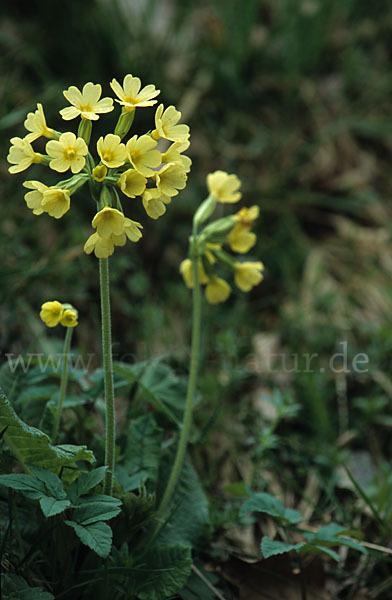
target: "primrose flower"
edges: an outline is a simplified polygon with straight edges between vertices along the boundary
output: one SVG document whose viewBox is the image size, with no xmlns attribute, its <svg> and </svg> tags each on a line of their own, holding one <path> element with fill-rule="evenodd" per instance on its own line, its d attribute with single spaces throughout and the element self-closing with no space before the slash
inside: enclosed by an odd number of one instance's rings
<svg viewBox="0 0 392 600">
<path fill-rule="evenodd" d="M 50 187 L 42 193 L 43 197 L 41 204 L 42 209 L 46 212 L 51 216 L 57 219 L 61 218 L 70 208 L 70 194 L 69 190 L 54 187 Z"/>
<path fill-rule="evenodd" d="M 223 279 L 214 275 L 209 278 L 205 291 L 206 298 L 209 303 L 214 304 L 220 303 L 225 301 L 229 296 L 231 291 L 230 285 Z"/>
<path fill-rule="evenodd" d="M 253 287 L 257 285 L 262 281 L 263 277 L 262 272 L 264 268 L 263 264 L 259 261 L 260 262 L 241 262 L 243 263 L 236 262 L 234 266 L 234 276 L 236 285 L 243 291 L 246 292 L 250 291 Z"/>
<path fill-rule="evenodd" d="M 122 173 L 118 181 L 118 184 L 124 194 L 130 198 L 134 198 L 135 196 L 143 194 L 144 190 L 145 190 L 147 181 L 146 178 L 134 169 L 130 169 Z"/>
<path fill-rule="evenodd" d="M 107 258 L 113 254 L 114 250 L 114 244 L 111 237 L 107 238 L 101 238 L 96 231 L 88 238 L 84 246 L 84 251 L 86 254 L 90 254 L 94 251 L 95 256 L 98 258 Z"/>
<path fill-rule="evenodd" d="M 184 189 L 186 185 L 187 176 L 182 163 L 169 163 L 161 167 L 161 169 L 154 174 L 156 185 L 161 194 L 170 197 L 177 195 L 179 190 Z"/>
<path fill-rule="evenodd" d="M 89 82 L 84 85 L 82 92 L 75 86 L 71 86 L 62 93 L 72 106 L 60 110 L 60 114 L 64 120 L 71 120 L 79 116 L 83 119 L 91 120 L 95 120 L 99 119 L 99 114 L 112 111 L 114 107 L 112 98 L 107 97 L 100 100 L 102 89 L 100 84 L 95 84 Z"/>
<path fill-rule="evenodd" d="M 27 119 L 23 122 L 25 127 L 30 133 L 26 135 L 24 139 L 30 143 L 42 136 L 51 139 L 57 137 L 53 129 L 47 127 L 46 122 L 45 116 L 43 110 L 42 104 L 37 103 L 37 109 L 35 112 L 31 112 L 27 114 Z"/>
<path fill-rule="evenodd" d="M 98 235 L 102 238 L 109 238 L 112 234 L 117 235 L 121 235 L 124 231 L 124 215 L 116 209 L 106 206 L 95 215 L 92 222 L 92 226 L 97 229 Z"/>
<path fill-rule="evenodd" d="M 259 207 L 255 205 L 249 208 L 242 207 L 234 217 L 236 223 L 234 227 L 227 236 L 227 241 L 233 251 L 241 253 L 246 253 L 253 247 L 256 242 L 256 235 L 252 232 L 250 230 L 254 222 L 259 216 Z"/>
<path fill-rule="evenodd" d="M 194 280 L 193 267 L 191 259 L 187 258 L 181 262 L 179 269 L 183 277 L 185 283 L 187 287 L 192 289 L 194 285 Z M 205 272 L 201 258 L 198 259 L 199 271 L 199 279 L 201 284 L 205 284 L 208 283 L 209 279 Z"/>
<path fill-rule="evenodd" d="M 143 205 L 148 216 L 156 220 L 166 212 L 166 207 L 165 205 L 171 203 L 171 198 L 167 196 L 161 194 L 157 188 L 147 188 L 142 197 Z"/>
<path fill-rule="evenodd" d="M 101 136 L 97 143 L 97 151 L 104 165 L 109 168 L 117 168 L 124 164 L 126 157 L 125 144 L 121 143 L 121 138 L 114 134 L 109 133 L 103 138 Z"/>
<path fill-rule="evenodd" d="M 120 100 L 115 99 L 119 104 L 123 106 L 125 111 L 129 112 L 133 112 L 136 107 L 150 107 L 158 102 L 154 99 L 161 91 L 156 89 L 154 85 L 150 84 L 141 89 L 141 80 L 129 74 L 125 76 L 122 87 L 115 78 L 110 84 L 110 85 L 115 94 L 117 95 Z"/>
<path fill-rule="evenodd" d="M 100 182 L 104 181 L 108 171 L 107 167 L 102 164 L 97 166 L 92 170 L 92 174 L 95 181 Z"/>
<path fill-rule="evenodd" d="M 155 139 L 163 138 L 174 142 L 178 142 L 182 143 L 188 140 L 189 136 L 189 126 L 182 124 L 177 124 L 181 117 L 181 112 L 177 110 L 174 106 L 169 106 L 164 111 L 164 105 L 160 104 L 156 110 L 155 119 L 155 125 L 156 129 L 152 131 L 151 135 Z"/>
<path fill-rule="evenodd" d="M 214 197 L 218 202 L 225 203 L 235 203 L 241 198 L 241 194 L 238 190 L 241 184 L 239 178 L 233 174 L 230 175 L 223 171 L 219 170 L 207 175 L 207 185 L 210 195 Z"/>
<path fill-rule="evenodd" d="M 64 311 L 62 316 L 60 320 L 60 324 L 66 327 L 74 327 L 78 325 L 77 316 L 77 312 L 73 309 L 66 308 Z"/>
<path fill-rule="evenodd" d="M 42 183 L 38 181 L 30 180 L 32 181 L 25 181 L 23 184 L 24 187 L 34 191 L 27 192 L 24 197 L 27 205 L 33 212 L 33 214 L 38 215 L 42 214 L 45 211 L 42 207 L 42 202 L 44 197 L 43 193 L 50 188 Z"/>
<path fill-rule="evenodd" d="M 162 163 L 181 163 L 185 171 L 187 174 L 190 170 L 192 162 L 190 158 L 181 154 L 183 152 L 188 149 L 190 145 L 189 140 L 184 142 L 176 142 L 172 143 L 168 150 L 162 154 Z"/>
<path fill-rule="evenodd" d="M 61 303 L 57 301 L 49 301 L 44 303 L 41 307 L 40 317 L 45 323 L 49 327 L 53 327 L 57 326 L 61 319 L 63 315 L 64 311 L 63 307 Z"/>
<path fill-rule="evenodd" d="M 46 143 L 46 152 L 52 159 L 49 164 L 50 168 L 58 172 L 66 172 L 70 167 L 73 174 L 77 173 L 81 171 L 85 165 L 85 157 L 88 153 L 88 148 L 85 141 L 71 132 L 65 132 L 60 136 L 59 140 L 52 140 Z"/>
<path fill-rule="evenodd" d="M 11 140 L 12 147 L 11 145 L 7 159 L 13 166 L 9 167 L 9 172 L 12 174 L 21 172 L 26 169 L 34 163 L 38 163 L 42 162 L 43 156 L 40 154 L 34 151 L 30 143 L 26 138 L 24 139 L 17 137 L 13 137 Z"/>
<path fill-rule="evenodd" d="M 157 142 L 148 135 L 143 135 L 139 137 L 135 135 L 126 143 L 126 148 L 128 159 L 138 172 L 146 177 L 152 176 L 154 173 L 153 169 L 157 167 L 161 164 L 161 155 L 159 151 L 154 149 L 157 145 Z"/>
</svg>

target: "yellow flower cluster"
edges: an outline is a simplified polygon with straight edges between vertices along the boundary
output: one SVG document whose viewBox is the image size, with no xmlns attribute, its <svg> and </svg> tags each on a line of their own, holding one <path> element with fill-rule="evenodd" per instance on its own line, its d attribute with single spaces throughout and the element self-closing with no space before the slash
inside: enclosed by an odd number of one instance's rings
<svg viewBox="0 0 392 600">
<path fill-rule="evenodd" d="M 71 304 L 63 304 L 57 301 L 49 301 L 44 303 L 41 307 L 40 317 L 48 327 L 56 327 L 59 323 L 65 327 L 75 327 L 78 323 L 77 319 L 78 317 L 78 312 Z"/>
<path fill-rule="evenodd" d="M 263 263 L 259 261 L 238 261 L 222 248 L 226 243 L 234 252 L 243 254 L 249 251 L 256 243 L 256 235 L 251 231 L 254 221 L 259 217 L 259 207 L 255 205 L 249 208 L 243 207 L 236 213 L 227 217 L 216 220 L 207 225 L 201 232 L 192 238 L 192 245 L 191 252 L 198 257 L 198 271 L 200 283 L 206 286 L 205 293 L 207 300 L 212 304 L 223 302 L 228 298 L 231 292 L 231 287 L 226 281 L 217 275 L 214 269 L 220 264 L 233 269 L 235 285 L 246 293 L 263 280 Z M 234 174 L 230 175 L 222 171 L 217 171 L 207 176 L 207 187 L 210 195 L 201 205 L 195 214 L 194 223 L 196 227 L 202 224 L 212 215 L 217 203 L 234 203 L 240 200 L 241 196 L 239 190 L 241 183 L 238 177 Z M 188 288 L 194 288 L 194 275 L 192 259 L 186 258 L 180 265 L 180 271 Z"/>
<path fill-rule="evenodd" d="M 165 107 L 161 103 L 155 111 L 155 127 L 148 133 L 132 136 L 127 141 L 123 141 L 131 128 L 137 108 L 152 107 L 157 103 L 156 97 L 161 92 L 151 84 L 142 88 L 141 80 L 128 73 L 121 84 L 114 78 L 110 85 L 122 110 L 113 133 L 109 133 L 99 138 L 96 144 L 97 163 L 94 159 L 89 148 L 92 124 L 101 114 L 113 111 L 115 107 L 112 97 L 101 98 L 102 89 L 100 84 L 86 83 L 81 91 L 73 85 L 62 93 L 70 105 L 59 111 L 65 121 L 81 118 L 77 134 L 70 131 L 60 133 L 48 127 L 42 105 L 37 103 L 37 110 L 28 114 L 24 124 L 29 133 L 23 138 L 13 138 L 7 159 L 11 163 L 10 172 L 17 173 L 25 170 L 34 163 L 42 163 L 58 173 L 72 172 L 70 179 L 60 181 L 53 187 L 36 180 L 25 181 L 23 185 L 30 191 L 25 194 L 26 203 L 36 216 L 45 213 L 59 220 L 70 208 L 72 195 L 88 181 L 93 199 L 99 208 L 92 220 L 92 227 L 97 230 L 85 242 L 84 251 L 89 254 L 93 252 L 99 258 L 106 258 L 114 252 L 115 246 L 123 246 L 128 239 L 136 243 L 142 236 L 142 224 L 125 217 L 119 194 L 120 190 L 128 199 L 139 197 L 148 216 L 153 219 L 157 219 L 164 214 L 173 197 L 185 188 L 192 160 L 183 154 L 189 147 L 189 126 L 179 123 L 182 114 L 173 106 Z M 31 144 L 42 137 L 48 139 L 45 148 L 46 154 L 36 153 Z"/>
</svg>

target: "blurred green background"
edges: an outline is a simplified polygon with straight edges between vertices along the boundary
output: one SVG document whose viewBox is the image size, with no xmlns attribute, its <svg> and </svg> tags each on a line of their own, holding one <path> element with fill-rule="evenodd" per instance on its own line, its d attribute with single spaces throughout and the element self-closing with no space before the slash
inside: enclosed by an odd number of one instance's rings
<svg viewBox="0 0 392 600">
<path fill-rule="evenodd" d="M 324 492 L 321 511 L 338 506 L 335 473 L 341 459 L 355 463 L 358 450 L 366 454 L 371 477 L 391 488 L 389 469 L 392 427 L 390 362 L 392 339 L 391 175 L 392 117 L 391 31 L 392 5 L 388 0 L 253 0 L 173 1 L 89 0 L 61 3 L 32 0 L 27 4 L 2 2 L 0 29 L 0 128 L 1 132 L 0 207 L 1 353 L 37 351 L 57 334 L 46 331 L 38 316 L 41 303 L 52 298 L 72 302 L 79 310 L 81 320 L 74 339 L 81 353 L 96 353 L 95 364 L 99 364 L 99 291 L 96 259 L 82 253 L 94 210 L 88 197 L 82 193 L 73 199 L 71 210 L 60 220 L 34 216 L 25 206 L 22 181 L 43 177 L 39 165 L 20 175 L 9 176 L 6 160 L 10 137 L 24 135 L 23 120 L 39 101 L 43 104 L 49 125 L 64 130 L 58 111 L 66 105 L 61 90 L 90 81 L 103 84 L 104 95 L 110 94 L 109 82 L 130 73 L 162 90 L 158 100 L 178 107 L 191 128 L 192 169 L 186 189 L 172 201 L 166 215 L 157 221 L 148 220 L 139 204 L 126 214 L 144 224 L 144 235 L 139 244 L 117 249 L 111 262 L 114 339 L 118 356 L 164 357 L 181 373 L 187 369 L 191 297 L 178 274 L 178 266 L 186 254 L 193 210 L 206 195 L 205 177 L 218 168 L 240 176 L 244 205 L 259 204 L 262 214 L 255 227 L 259 239 L 250 256 L 265 263 L 265 281 L 248 295 L 234 290 L 227 304 L 205 308 L 203 359 L 202 402 L 198 418 L 201 440 L 210 442 L 196 457 L 212 492 L 216 491 L 216 481 L 246 479 L 239 460 L 227 475 L 223 467 L 227 458 L 246 457 L 255 463 L 262 455 L 281 482 L 298 493 L 306 482 L 309 468 L 315 466 Z M 280 448 L 263 447 L 264 397 L 275 388 L 302 406 L 297 416 L 279 425 Z M 341 341 L 346 342 L 349 361 L 360 351 L 369 357 L 366 373 L 333 371 L 327 365 L 332 354 L 342 351 Z M 138 111 L 134 132 L 139 134 L 152 127 L 153 111 Z M 284 354 L 289 368 L 293 353 L 300 355 L 296 374 L 277 360 L 275 371 L 270 370 L 272 354 Z M 318 353 L 314 373 L 303 373 L 303 354 Z M 97 137 L 107 130 L 112 115 L 100 118 L 92 134 Z M 352 519 L 353 502 L 339 503 L 340 518 Z M 387 502 L 376 484 L 373 490 L 373 502 Z M 262 486 L 261 466 L 253 481 Z"/>
</svg>

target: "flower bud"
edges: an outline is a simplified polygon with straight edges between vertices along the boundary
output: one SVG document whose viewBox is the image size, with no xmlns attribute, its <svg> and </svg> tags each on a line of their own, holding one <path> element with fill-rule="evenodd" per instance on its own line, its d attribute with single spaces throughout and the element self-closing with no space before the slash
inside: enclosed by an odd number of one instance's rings
<svg viewBox="0 0 392 600">
<path fill-rule="evenodd" d="M 215 198 L 210 194 L 201 204 L 196 211 L 193 219 L 194 225 L 198 226 L 207 220 L 212 214 L 215 208 L 217 202 Z"/>
<path fill-rule="evenodd" d="M 201 237 L 205 242 L 214 243 L 219 243 L 224 241 L 227 235 L 231 230 L 235 224 L 234 217 L 224 217 L 213 222 L 206 226 L 201 233 Z"/>
</svg>

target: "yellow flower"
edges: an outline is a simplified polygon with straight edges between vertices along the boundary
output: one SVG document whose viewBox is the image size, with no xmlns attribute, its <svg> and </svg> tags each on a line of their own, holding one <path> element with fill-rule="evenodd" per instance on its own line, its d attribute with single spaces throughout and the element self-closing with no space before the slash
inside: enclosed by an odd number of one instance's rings
<svg viewBox="0 0 392 600">
<path fill-rule="evenodd" d="M 60 114 L 64 120 L 71 120 L 79 116 L 88 120 L 96 120 L 99 118 L 98 114 L 113 111 L 113 100 L 107 97 L 100 100 L 102 89 L 100 84 L 95 84 L 89 82 L 84 85 L 82 92 L 75 86 L 70 86 L 63 94 L 72 106 L 61 109 Z"/>
<path fill-rule="evenodd" d="M 86 254 L 90 254 L 94 251 L 96 258 L 107 258 L 113 254 L 114 250 L 114 245 L 111 238 L 101 238 L 96 231 L 88 238 L 84 246 L 84 251 Z"/>
<path fill-rule="evenodd" d="M 183 277 L 185 283 L 188 288 L 193 288 L 194 284 L 194 278 L 193 267 L 191 259 L 187 258 L 181 262 L 179 269 Z M 206 284 L 209 280 L 209 279 L 205 272 L 201 258 L 198 259 L 199 271 L 199 279 L 201 284 Z"/>
<path fill-rule="evenodd" d="M 169 204 L 171 202 L 171 198 L 163 195 L 160 192 L 157 188 L 148 188 L 144 193 L 142 197 L 142 202 L 148 216 L 156 220 L 166 212 L 166 208 L 165 204 Z"/>
<path fill-rule="evenodd" d="M 241 198 L 241 194 L 238 190 L 241 184 L 239 178 L 233 174 L 230 175 L 223 171 L 218 170 L 207 175 L 207 185 L 209 192 L 218 202 L 227 203 L 235 203 Z"/>
<path fill-rule="evenodd" d="M 121 100 L 115 100 L 128 112 L 133 112 L 136 107 L 147 107 L 155 105 L 158 100 L 153 100 L 161 91 L 156 89 L 154 85 L 150 84 L 141 89 L 141 80 L 129 74 L 124 77 L 122 88 L 115 78 L 110 84 L 114 92 Z"/>
<path fill-rule="evenodd" d="M 128 218 L 124 218 L 124 231 L 129 240 L 133 242 L 137 242 L 142 236 L 142 232 L 139 230 L 143 228 L 141 224 Z"/>
<path fill-rule="evenodd" d="M 60 324 L 66 327 L 74 327 L 78 325 L 77 316 L 77 312 L 74 310 L 70 309 L 66 308 L 68 309 L 65 309 L 62 316 L 60 320 Z"/>
<path fill-rule="evenodd" d="M 259 207 L 256 204 L 248 209 L 244 207 L 234 216 L 236 224 L 229 234 L 227 240 L 232 250 L 241 253 L 245 253 L 249 251 L 249 249 L 253 247 L 256 242 L 256 235 L 252 232 L 250 230 L 253 225 L 254 221 L 259 215 Z"/>
<path fill-rule="evenodd" d="M 126 156 L 125 144 L 121 143 L 121 138 L 114 134 L 109 133 L 103 138 L 101 136 L 97 143 L 97 151 L 104 165 L 109 168 L 117 168 L 124 164 Z"/>
<path fill-rule="evenodd" d="M 154 139 L 164 138 L 176 142 L 184 142 L 188 140 L 189 136 L 189 127 L 184 124 L 177 124 L 181 117 L 181 112 L 177 110 L 174 106 L 169 106 L 164 111 L 164 105 L 160 104 L 156 110 L 155 119 L 155 125 L 156 129 L 151 134 Z"/>
<path fill-rule="evenodd" d="M 230 296 L 231 289 L 230 285 L 224 280 L 216 276 L 211 276 L 208 281 L 205 292 L 208 302 L 212 304 L 216 304 L 224 301 Z"/>
<path fill-rule="evenodd" d="M 175 142 L 170 146 L 166 152 L 162 154 L 162 162 L 167 163 L 175 163 L 180 162 L 183 166 L 186 173 L 188 173 L 190 170 L 192 162 L 190 158 L 181 154 L 183 152 L 190 146 L 189 140 L 184 142 Z"/>
<path fill-rule="evenodd" d="M 70 192 L 64 189 L 53 187 L 49 188 L 43 192 L 43 199 L 41 203 L 41 208 L 51 216 L 57 219 L 61 218 L 70 208 Z"/>
<path fill-rule="evenodd" d="M 106 166 L 102 164 L 97 166 L 92 170 L 92 173 L 94 180 L 98 182 L 102 182 L 105 178 L 107 174 L 108 170 Z"/>
<path fill-rule="evenodd" d="M 183 165 L 180 163 L 170 163 L 164 165 L 159 171 L 154 174 L 156 185 L 161 194 L 170 197 L 177 195 L 179 190 L 184 189 L 186 185 L 187 177 Z"/>
<path fill-rule="evenodd" d="M 138 172 L 147 177 L 151 176 L 155 172 L 152 170 L 161 164 L 161 155 L 159 151 L 154 149 L 157 145 L 157 142 L 148 135 L 143 135 L 139 137 L 135 135 L 127 142 L 126 147 L 128 159 Z"/>
<path fill-rule="evenodd" d="M 40 154 L 35 152 L 28 140 L 17 137 L 11 139 L 11 145 L 7 158 L 8 162 L 15 166 L 9 167 L 9 172 L 13 174 L 21 172 L 27 169 L 31 164 L 42 162 L 43 156 Z"/>
<path fill-rule="evenodd" d="M 45 116 L 43 110 L 42 104 L 38 103 L 36 111 L 28 113 L 24 125 L 27 130 L 31 132 L 25 136 L 25 140 L 31 143 L 37 139 L 42 136 L 47 138 L 52 139 L 56 137 L 55 133 L 53 129 L 47 127 L 46 122 Z"/>
<path fill-rule="evenodd" d="M 116 209 L 106 206 L 96 214 L 92 222 L 92 226 L 97 229 L 98 235 L 102 238 L 108 238 L 112 235 L 121 235 L 124 231 L 124 215 Z"/>
<path fill-rule="evenodd" d="M 70 168 L 73 174 L 80 172 L 83 168 L 86 162 L 84 157 L 88 154 L 88 149 L 85 141 L 81 137 L 76 138 L 75 134 L 71 132 L 65 132 L 60 137 L 58 141 L 54 140 L 47 142 L 46 147 L 46 152 L 52 159 L 49 165 L 52 169 L 58 172 L 64 172 Z"/>
<path fill-rule="evenodd" d="M 49 327 L 53 327 L 57 326 L 61 319 L 63 315 L 64 310 L 62 304 L 57 301 L 49 301 L 44 303 L 41 307 L 40 317 L 45 323 Z"/>
<path fill-rule="evenodd" d="M 234 267 L 235 271 L 234 273 L 236 286 L 237 285 L 242 291 L 246 292 L 250 291 L 253 287 L 257 285 L 262 281 L 263 277 L 262 272 L 264 268 L 262 262 L 243 262 L 241 263 L 236 263 Z"/>
<path fill-rule="evenodd" d="M 134 169 L 130 169 L 122 173 L 118 181 L 118 184 L 125 195 L 131 198 L 133 198 L 138 195 L 142 195 L 146 187 L 147 180 L 144 176 L 139 173 Z"/>
<path fill-rule="evenodd" d="M 42 202 L 44 197 L 43 193 L 50 188 L 42 183 L 38 181 L 30 180 L 32 181 L 24 181 L 23 186 L 34 191 L 27 192 L 24 197 L 27 205 L 33 212 L 33 214 L 38 215 L 43 214 L 44 210 L 42 207 Z"/>
</svg>

